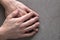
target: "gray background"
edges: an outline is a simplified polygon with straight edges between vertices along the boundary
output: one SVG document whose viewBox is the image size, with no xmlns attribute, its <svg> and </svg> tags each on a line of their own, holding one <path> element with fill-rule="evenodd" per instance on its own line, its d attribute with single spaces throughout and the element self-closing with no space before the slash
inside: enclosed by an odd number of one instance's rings
<svg viewBox="0 0 60 40">
<path fill-rule="evenodd" d="M 26 39 L 19 39 L 22 40 L 60 40 L 60 0 L 19 0 L 29 7 L 39 13 L 40 17 L 40 21 L 41 25 L 40 23 L 40 29 L 38 33 L 38 35 L 37 33 L 34 37 Z M 3 9 L 0 5 L 0 25 L 3 23 L 4 19 L 3 12 L 4 14 Z M 17 40 L 18 40 L 18 39 L 17 38 Z"/>
</svg>

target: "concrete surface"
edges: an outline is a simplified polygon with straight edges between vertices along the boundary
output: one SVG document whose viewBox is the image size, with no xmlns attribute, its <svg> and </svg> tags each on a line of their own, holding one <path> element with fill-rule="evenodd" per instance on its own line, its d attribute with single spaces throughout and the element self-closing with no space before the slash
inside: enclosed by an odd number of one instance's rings
<svg viewBox="0 0 60 40">
<path fill-rule="evenodd" d="M 40 14 L 40 21 L 41 25 L 40 23 L 40 29 L 38 34 L 31 38 L 25 39 L 15 39 L 18 40 L 60 40 L 60 0 L 18 0 L 24 3 L 26 5 L 32 9 L 36 11 Z M 3 12 L 4 14 L 3 10 L 4 9 L 0 7 L 0 16 L 1 20 L 0 18 L 0 24 L 2 24 L 4 20 Z"/>
</svg>

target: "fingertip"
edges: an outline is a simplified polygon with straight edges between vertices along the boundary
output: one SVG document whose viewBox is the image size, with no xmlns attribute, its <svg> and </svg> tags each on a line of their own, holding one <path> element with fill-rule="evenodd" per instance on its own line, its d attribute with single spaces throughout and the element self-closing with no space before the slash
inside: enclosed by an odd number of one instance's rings
<svg viewBox="0 0 60 40">
<path fill-rule="evenodd" d="M 40 30 L 38 29 L 34 30 L 37 32 Z"/>
</svg>

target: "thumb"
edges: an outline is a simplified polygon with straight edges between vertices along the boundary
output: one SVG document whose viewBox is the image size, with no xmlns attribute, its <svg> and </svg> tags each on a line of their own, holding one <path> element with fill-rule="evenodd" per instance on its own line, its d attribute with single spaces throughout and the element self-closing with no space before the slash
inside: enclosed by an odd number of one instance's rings
<svg viewBox="0 0 60 40">
<path fill-rule="evenodd" d="M 13 18 L 17 16 L 19 12 L 20 11 L 17 10 L 13 11 L 9 16 L 8 14 L 8 18 Z"/>
</svg>

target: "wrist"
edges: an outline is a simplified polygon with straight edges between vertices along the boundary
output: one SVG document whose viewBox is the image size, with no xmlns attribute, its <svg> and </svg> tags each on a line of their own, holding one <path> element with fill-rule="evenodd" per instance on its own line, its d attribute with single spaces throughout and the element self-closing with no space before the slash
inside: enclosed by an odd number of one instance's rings
<svg viewBox="0 0 60 40">
<path fill-rule="evenodd" d="M 11 5 L 12 2 L 16 0 L 1 0 L 0 3 L 4 8 L 6 8 L 10 5 Z"/>
<path fill-rule="evenodd" d="M 6 40 L 5 33 L 5 29 L 2 27 L 0 27 L 0 40 Z"/>
</svg>

